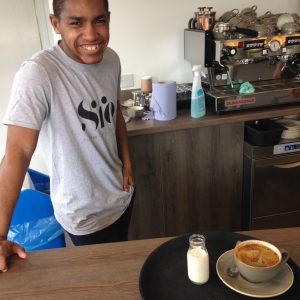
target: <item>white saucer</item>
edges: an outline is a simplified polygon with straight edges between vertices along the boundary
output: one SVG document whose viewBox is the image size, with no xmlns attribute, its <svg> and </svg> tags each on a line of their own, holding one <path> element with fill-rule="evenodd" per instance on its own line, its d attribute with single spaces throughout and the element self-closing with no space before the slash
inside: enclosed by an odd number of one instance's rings
<svg viewBox="0 0 300 300">
<path fill-rule="evenodd" d="M 270 281 L 263 283 L 253 283 L 249 282 L 239 275 L 234 278 L 228 275 L 228 269 L 233 263 L 233 250 L 229 250 L 221 255 L 217 261 L 216 266 L 216 270 L 219 277 L 223 283 L 233 290 L 241 294 L 246 295 L 252 297 L 263 298 L 267 298 L 277 296 L 282 294 L 288 290 L 292 285 L 294 280 L 294 276 L 290 267 L 287 263 L 280 272 L 275 278 Z"/>
</svg>

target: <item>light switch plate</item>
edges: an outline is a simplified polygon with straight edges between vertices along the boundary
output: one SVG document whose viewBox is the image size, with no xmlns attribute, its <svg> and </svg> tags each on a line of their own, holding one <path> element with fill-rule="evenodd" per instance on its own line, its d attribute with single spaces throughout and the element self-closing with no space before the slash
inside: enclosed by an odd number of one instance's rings
<svg viewBox="0 0 300 300">
<path fill-rule="evenodd" d="M 125 75 L 121 75 L 121 87 L 122 89 L 127 88 L 135 87 L 134 86 L 134 78 L 133 74 L 123 74 Z"/>
</svg>

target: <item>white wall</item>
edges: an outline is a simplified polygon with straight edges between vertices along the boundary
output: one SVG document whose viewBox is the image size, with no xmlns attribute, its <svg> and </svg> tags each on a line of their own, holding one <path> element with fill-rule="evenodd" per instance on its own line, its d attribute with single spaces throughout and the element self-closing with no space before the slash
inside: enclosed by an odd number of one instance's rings
<svg viewBox="0 0 300 300">
<path fill-rule="evenodd" d="M 36 15 L 36 11 L 35 0 L 0 0 L 0 47 L 1 51 L 0 60 L 0 120 L 2 122 L 8 102 L 13 78 L 21 63 L 24 59 L 28 58 L 34 53 L 42 48 L 42 37 L 39 30 Z M 32 160 L 31 167 L 41 171 L 46 172 L 43 156 L 39 146 Z M 0 159 L 3 157 L 5 149 L 7 127 L 0 123 Z M 44 0 L 38 0 L 41 7 L 42 1 L 47 4 Z M 40 16 L 42 17 L 43 13 L 41 11 Z"/>
</svg>

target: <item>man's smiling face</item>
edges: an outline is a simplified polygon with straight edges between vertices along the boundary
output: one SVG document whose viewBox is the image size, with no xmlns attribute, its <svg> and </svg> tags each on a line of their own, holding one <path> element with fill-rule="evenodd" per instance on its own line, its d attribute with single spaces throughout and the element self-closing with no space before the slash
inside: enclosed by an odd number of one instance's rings
<svg viewBox="0 0 300 300">
<path fill-rule="evenodd" d="M 51 23 L 56 33 L 61 35 L 62 39 L 60 45 L 66 54 L 74 60 L 80 63 L 93 64 L 101 62 L 109 41 L 109 13 L 106 9 L 102 0 L 66 0 L 63 5 L 63 9 L 58 20 L 55 16 L 51 16 Z"/>
</svg>

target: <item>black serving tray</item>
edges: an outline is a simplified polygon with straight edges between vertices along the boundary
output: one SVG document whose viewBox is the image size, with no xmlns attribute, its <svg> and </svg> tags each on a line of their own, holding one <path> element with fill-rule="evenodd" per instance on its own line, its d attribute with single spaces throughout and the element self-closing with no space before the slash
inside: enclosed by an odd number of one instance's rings
<svg viewBox="0 0 300 300">
<path fill-rule="evenodd" d="M 151 253 L 145 262 L 140 272 L 139 285 L 141 295 L 144 300 L 191 300 L 195 299 L 200 300 L 232 300 L 255 299 L 252 297 L 245 296 L 236 292 L 225 286 L 219 278 L 216 272 L 216 262 L 220 255 L 226 251 L 234 248 L 238 240 L 242 240 L 253 239 L 253 237 L 236 233 L 216 231 L 204 231 L 196 233 L 203 234 L 206 238 L 206 245 L 209 253 L 210 265 L 210 277 L 208 282 L 203 285 L 195 285 L 188 279 L 186 255 L 189 245 L 189 237 L 192 233 L 168 241 L 160 246 Z M 300 269 L 290 258 L 288 262 L 294 274 L 294 282 L 292 287 L 285 293 L 277 297 L 267 298 L 270 299 L 300 300 Z"/>
</svg>

